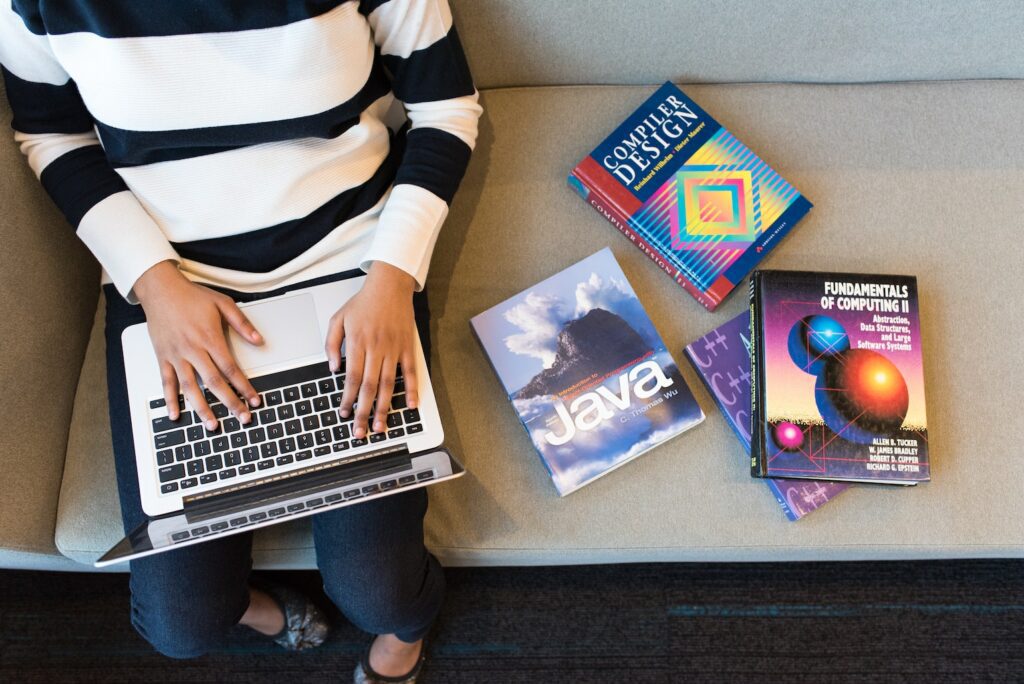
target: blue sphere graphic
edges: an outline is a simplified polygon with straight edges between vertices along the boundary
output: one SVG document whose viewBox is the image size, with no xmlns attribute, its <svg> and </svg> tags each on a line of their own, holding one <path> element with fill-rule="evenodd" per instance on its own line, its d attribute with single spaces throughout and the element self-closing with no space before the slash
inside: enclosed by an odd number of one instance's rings
<svg viewBox="0 0 1024 684">
<path fill-rule="evenodd" d="M 791 358 L 798 368 L 812 375 L 817 375 L 823 370 L 827 360 L 850 349 L 849 337 L 841 324 L 833 318 L 822 315 L 811 315 L 798 320 L 791 329 L 788 339 L 788 350 Z"/>
</svg>

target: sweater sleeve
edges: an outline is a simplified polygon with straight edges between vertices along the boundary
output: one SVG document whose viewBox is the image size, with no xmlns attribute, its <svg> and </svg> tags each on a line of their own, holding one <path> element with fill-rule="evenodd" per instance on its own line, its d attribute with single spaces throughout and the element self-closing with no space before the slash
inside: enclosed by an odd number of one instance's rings
<svg viewBox="0 0 1024 684">
<path fill-rule="evenodd" d="M 104 268 L 121 294 L 134 303 L 132 288 L 139 276 L 156 263 L 168 259 L 179 261 L 179 257 L 156 223 L 141 205 L 109 163 L 94 129 L 94 122 L 83 101 L 74 82 L 52 53 L 47 36 L 31 31 L 32 17 L 23 17 L 8 3 L 0 11 L 0 61 L 7 97 L 13 113 L 14 138 L 47 192 L 83 241 Z M 22 8 L 30 3 L 17 3 Z"/>
<path fill-rule="evenodd" d="M 452 199 L 465 172 L 477 135 L 477 126 L 482 110 L 451 15 L 447 0 L 362 0 L 361 9 L 367 16 L 396 97 L 404 107 L 410 123 L 403 157 L 399 165 L 393 189 L 383 209 L 371 246 L 362 259 L 362 268 L 367 269 L 371 261 L 385 261 L 411 274 L 420 290 L 424 286 L 434 245 Z"/>
</svg>

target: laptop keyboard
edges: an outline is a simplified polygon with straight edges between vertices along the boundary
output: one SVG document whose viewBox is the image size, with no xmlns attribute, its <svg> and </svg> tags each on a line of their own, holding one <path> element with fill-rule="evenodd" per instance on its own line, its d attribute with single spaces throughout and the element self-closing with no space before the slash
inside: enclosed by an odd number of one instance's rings
<svg viewBox="0 0 1024 684">
<path fill-rule="evenodd" d="M 296 468 L 295 464 L 329 457 L 333 460 L 346 457 L 344 452 L 373 443 L 382 444 L 424 431 L 418 410 L 407 407 L 403 376 L 399 371 L 384 432 L 372 432 L 365 438 L 355 438 L 352 430 L 353 418 L 342 419 L 338 413 L 345 378 L 344 369 L 332 374 L 326 361 L 250 379 L 261 398 L 261 407 L 251 410 L 252 422 L 243 426 L 209 390 L 205 390 L 206 400 L 221 423 L 217 431 L 207 430 L 195 412 L 186 409 L 183 395 L 178 397 L 181 412 L 177 421 L 163 416 L 152 421 L 161 494 L 167 494 L 221 482 L 228 485 L 235 478 L 256 473 L 272 474 L 275 470 Z M 150 408 L 158 409 L 167 405 L 163 398 L 150 401 Z"/>
</svg>

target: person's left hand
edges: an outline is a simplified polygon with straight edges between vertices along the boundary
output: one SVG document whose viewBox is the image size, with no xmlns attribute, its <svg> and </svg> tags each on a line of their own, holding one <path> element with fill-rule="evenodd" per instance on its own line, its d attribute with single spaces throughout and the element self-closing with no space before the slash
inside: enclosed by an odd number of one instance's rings
<svg viewBox="0 0 1024 684">
<path fill-rule="evenodd" d="M 400 364 L 405 381 L 406 402 L 410 409 L 418 406 L 416 367 L 414 350 L 416 330 L 412 298 L 416 284 L 414 278 L 404 271 L 385 262 L 375 261 L 371 265 L 362 288 L 332 316 L 326 340 L 326 350 L 331 370 L 336 372 L 342 364 L 341 345 L 344 340 L 346 346 L 345 361 L 346 376 L 339 413 L 346 419 L 355 407 L 353 437 L 366 438 L 371 427 L 376 432 L 387 430 L 386 417 L 390 407 L 398 365 Z M 370 415 L 376 397 L 375 415 Z"/>
</svg>

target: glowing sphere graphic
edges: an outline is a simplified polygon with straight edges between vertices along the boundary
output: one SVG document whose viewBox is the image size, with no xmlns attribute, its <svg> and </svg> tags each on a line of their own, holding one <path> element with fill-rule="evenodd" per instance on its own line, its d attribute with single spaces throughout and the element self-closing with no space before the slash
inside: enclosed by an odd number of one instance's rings
<svg viewBox="0 0 1024 684">
<path fill-rule="evenodd" d="M 779 448 L 784 451 L 797 451 L 803 446 L 804 440 L 804 434 L 802 429 L 794 423 L 787 421 L 783 421 L 774 426 L 772 433 L 773 439 Z"/>
<path fill-rule="evenodd" d="M 909 405 L 909 391 L 905 380 L 897 367 L 883 355 L 870 350 L 858 349 L 844 352 L 830 358 L 818 376 L 815 387 L 815 398 L 818 409 L 827 426 L 843 438 L 858 443 L 870 443 L 872 438 L 893 435 L 903 424 Z"/>
<path fill-rule="evenodd" d="M 850 347 L 849 337 L 841 324 L 833 318 L 822 315 L 811 315 L 798 320 L 791 329 L 788 339 L 788 350 L 791 358 L 800 369 L 808 373 L 816 375 L 822 371 L 828 359 L 837 354 L 847 351 Z"/>
</svg>

